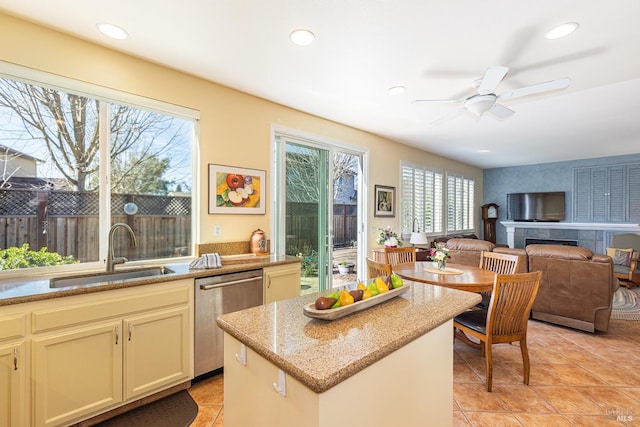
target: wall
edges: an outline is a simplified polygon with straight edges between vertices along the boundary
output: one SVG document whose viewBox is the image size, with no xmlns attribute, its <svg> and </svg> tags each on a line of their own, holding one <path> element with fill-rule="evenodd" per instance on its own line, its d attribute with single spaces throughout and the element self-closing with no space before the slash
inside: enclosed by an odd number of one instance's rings
<svg viewBox="0 0 640 427">
<path fill-rule="evenodd" d="M 319 118 L 254 96 L 134 57 L 0 13 L 0 38 L 6 42 L 0 44 L 0 60 L 186 107 L 200 111 L 200 163 L 199 180 L 201 184 L 197 195 L 201 201 L 199 231 L 196 240 L 201 243 L 248 240 L 252 230 L 259 227 L 270 235 L 270 208 L 265 216 L 249 215 L 207 215 L 207 163 L 214 163 L 266 170 L 270 182 L 270 131 L 272 123 L 370 150 L 368 200 L 373 201 L 373 185 L 381 184 L 399 187 L 399 164 L 403 159 L 475 177 L 478 190 L 482 189 L 482 173 L 480 169 L 443 158 L 337 123 Z M 389 225 L 399 230 L 399 214 L 393 219 L 374 218 L 373 210 L 369 210 L 369 230 Z M 221 236 L 213 237 L 214 224 L 221 224 Z M 376 246 L 374 233 L 368 233 L 369 247 Z M 480 205 L 483 192 L 476 191 L 476 204 Z"/>
<path fill-rule="evenodd" d="M 501 168 L 485 169 L 483 183 L 483 204 L 494 202 L 500 206 L 498 222 L 496 226 L 497 243 L 507 243 L 506 229 L 499 222 L 507 219 L 507 193 L 554 191 L 566 191 L 565 209 L 567 222 L 572 222 L 573 168 L 581 167 L 611 165 L 640 162 L 640 153 L 632 155 L 608 157 L 522 166 Z M 529 234 L 528 237 L 538 237 Z M 572 238 L 568 235 L 563 238 Z M 600 241 L 599 237 L 594 239 Z"/>
</svg>

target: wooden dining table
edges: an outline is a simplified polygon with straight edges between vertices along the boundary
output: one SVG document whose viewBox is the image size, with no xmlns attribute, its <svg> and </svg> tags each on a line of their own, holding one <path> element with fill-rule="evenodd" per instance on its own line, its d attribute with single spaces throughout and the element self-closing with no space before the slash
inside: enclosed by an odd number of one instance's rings
<svg viewBox="0 0 640 427">
<path fill-rule="evenodd" d="M 495 276 L 494 272 L 473 266 L 459 264 L 447 263 L 445 271 L 439 271 L 436 263 L 432 262 L 414 262 L 416 263 L 399 264 L 392 267 L 393 272 L 404 279 L 472 292 L 491 292 L 493 287 Z"/>
</svg>

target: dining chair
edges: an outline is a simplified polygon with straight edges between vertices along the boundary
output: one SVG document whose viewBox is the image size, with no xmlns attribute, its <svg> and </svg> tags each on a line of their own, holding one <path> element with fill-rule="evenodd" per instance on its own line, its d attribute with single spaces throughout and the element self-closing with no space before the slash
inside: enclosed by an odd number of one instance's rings
<svg viewBox="0 0 640 427">
<path fill-rule="evenodd" d="M 385 248 L 385 259 L 386 263 L 392 266 L 399 264 L 415 263 L 416 261 L 416 251 L 417 251 L 415 247 L 399 247 L 395 248 Z"/>
<path fill-rule="evenodd" d="M 486 367 L 486 381 L 487 391 L 491 392 L 493 371 L 492 358 L 492 344 L 519 342 L 523 363 L 523 383 L 529 385 L 530 363 L 526 339 L 529 315 L 540 285 L 542 272 L 538 271 L 530 273 L 509 274 L 505 275 L 501 274 L 496 276 L 488 310 L 473 310 L 464 312 L 454 318 L 454 331 L 456 338 L 468 344 L 481 349 L 481 354 L 485 357 Z M 476 343 L 469 339 L 467 335 L 474 337 L 481 342 Z"/>
<path fill-rule="evenodd" d="M 391 264 L 380 263 L 370 258 L 367 258 L 367 273 L 369 279 L 378 277 L 383 276 L 390 276 L 392 273 Z"/>
<path fill-rule="evenodd" d="M 479 267 L 488 270 L 495 272 L 497 274 L 515 274 L 518 270 L 520 258 L 517 255 L 484 251 L 481 254 L 480 263 Z"/>
<path fill-rule="evenodd" d="M 486 251 L 481 251 L 480 268 L 494 272 L 497 274 L 515 274 L 518 270 L 520 258 L 516 255 Z M 488 306 L 491 294 L 490 292 L 481 292 L 482 300 L 477 306 L 481 308 L 485 308 Z"/>
</svg>

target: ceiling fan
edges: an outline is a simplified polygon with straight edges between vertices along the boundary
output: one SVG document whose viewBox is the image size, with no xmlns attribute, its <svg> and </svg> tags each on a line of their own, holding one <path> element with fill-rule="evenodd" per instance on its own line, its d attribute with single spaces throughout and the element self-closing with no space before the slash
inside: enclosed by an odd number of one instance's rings
<svg viewBox="0 0 640 427">
<path fill-rule="evenodd" d="M 415 102 L 436 104 L 455 103 L 462 103 L 464 107 L 453 115 L 456 116 L 465 110 L 479 118 L 487 111 L 501 119 L 505 119 L 513 115 L 516 112 L 496 102 L 500 99 L 510 99 L 562 89 L 566 88 L 570 83 L 570 78 L 564 78 L 521 88 L 517 89 L 497 95 L 494 92 L 509 70 L 507 66 L 492 66 L 486 72 L 483 78 L 475 81 L 472 87 L 477 88 L 477 93 L 466 98 L 445 100 L 416 100 Z M 430 123 L 433 124 L 439 122 L 452 117 L 452 116 L 447 116 Z"/>
</svg>

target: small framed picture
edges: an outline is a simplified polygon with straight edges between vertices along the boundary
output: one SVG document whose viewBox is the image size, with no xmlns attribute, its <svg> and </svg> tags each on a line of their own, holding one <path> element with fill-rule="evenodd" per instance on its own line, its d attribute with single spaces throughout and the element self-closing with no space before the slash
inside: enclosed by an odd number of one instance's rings
<svg viewBox="0 0 640 427">
<path fill-rule="evenodd" d="M 384 186 L 380 185 L 375 185 L 375 197 L 374 216 L 379 217 L 395 217 L 395 187 Z"/>
<path fill-rule="evenodd" d="M 266 214 L 266 171 L 251 169 L 213 164 L 209 164 L 209 214 Z"/>
</svg>

